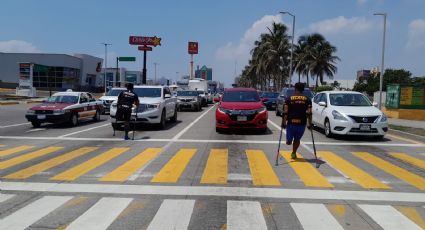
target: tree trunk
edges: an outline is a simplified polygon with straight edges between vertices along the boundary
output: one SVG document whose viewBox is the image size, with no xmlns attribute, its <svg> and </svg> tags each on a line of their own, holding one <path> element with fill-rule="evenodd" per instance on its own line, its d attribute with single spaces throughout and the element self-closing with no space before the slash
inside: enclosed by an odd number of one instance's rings
<svg viewBox="0 0 425 230">
<path fill-rule="evenodd" d="M 310 87 L 309 82 L 309 74 L 307 72 L 306 76 L 307 82 L 307 87 Z"/>
</svg>

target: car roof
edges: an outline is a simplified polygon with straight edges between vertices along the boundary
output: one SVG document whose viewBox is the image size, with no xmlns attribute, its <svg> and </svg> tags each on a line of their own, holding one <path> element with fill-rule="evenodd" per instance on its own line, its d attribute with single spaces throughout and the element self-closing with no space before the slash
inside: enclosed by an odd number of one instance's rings
<svg viewBox="0 0 425 230">
<path fill-rule="evenodd" d="M 336 94 L 361 94 L 360 92 L 354 91 L 322 91 L 324 92 L 319 92 L 321 93 Z"/>
<path fill-rule="evenodd" d="M 113 88 L 109 89 L 111 90 L 126 90 L 126 88 L 122 87 L 115 87 Z"/>
<path fill-rule="evenodd" d="M 55 96 L 66 96 L 64 95 L 73 96 L 78 96 L 82 93 L 88 93 L 86 92 L 58 92 L 52 95 Z"/>
<path fill-rule="evenodd" d="M 253 92 L 257 92 L 257 90 L 253 88 L 227 88 L 223 91 L 227 92 L 225 91 L 232 92 L 237 92 L 244 91 Z"/>
<path fill-rule="evenodd" d="M 134 88 L 163 88 L 168 86 L 157 86 L 143 85 L 136 85 L 138 86 L 134 86 Z"/>
</svg>

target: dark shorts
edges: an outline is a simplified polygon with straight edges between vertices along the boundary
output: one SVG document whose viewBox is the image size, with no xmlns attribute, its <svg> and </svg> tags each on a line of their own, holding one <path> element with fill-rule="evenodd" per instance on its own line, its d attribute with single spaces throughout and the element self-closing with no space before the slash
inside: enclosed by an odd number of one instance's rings
<svg viewBox="0 0 425 230">
<path fill-rule="evenodd" d="M 131 109 L 122 108 L 118 108 L 116 114 L 116 120 L 119 121 L 126 121 L 126 122 L 130 121 L 131 115 Z"/>
<path fill-rule="evenodd" d="M 286 134 L 286 138 L 288 143 L 292 143 L 292 141 L 299 141 L 302 137 L 304 133 L 306 126 L 307 125 L 297 125 L 289 124 L 287 125 Z"/>
</svg>

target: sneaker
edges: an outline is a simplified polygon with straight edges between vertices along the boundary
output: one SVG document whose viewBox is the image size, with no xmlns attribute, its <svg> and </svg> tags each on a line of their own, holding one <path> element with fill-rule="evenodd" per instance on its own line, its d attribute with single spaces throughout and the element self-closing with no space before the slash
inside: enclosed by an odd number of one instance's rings
<svg viewBox="0 0 425 230">
<path fill-rule="evenodd" d="M 130 139 L 127 135 L 126 137 L 125 135 L 124 140 L 130 140 Z"/>
<path fill-rule="evenodd" d="M 295 152 L 292 152 L 291 155 L 291 159 L 296 159 L 297 157 Z"/>
</svg>

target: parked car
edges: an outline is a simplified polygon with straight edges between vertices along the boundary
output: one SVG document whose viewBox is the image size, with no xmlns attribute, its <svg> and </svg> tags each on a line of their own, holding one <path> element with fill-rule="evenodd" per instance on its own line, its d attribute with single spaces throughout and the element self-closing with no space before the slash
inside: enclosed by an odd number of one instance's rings
<svg viewBox="0 0 425 230">
<path fill-rule="evenodd" d="M 214 95 L 212 93 L 208 93 L 207 96 L 207 104 L 213 104 Z"/>
<path fill-rule="evenodd" d="M 156 124 L 161 128 L 165 128 L 166 122 L 168 118 L 173 122 L 177 122 L 177 98 L 171 96 L 171 92 L 169 88 L 165 86 L 134 86 L 134 92 L 138 95 L 140 103 L 139 107 L 132 109 L 132 117 L 135 118 L 139 122 L 143 123 Z M 114 101 L 111 106 L 110 113 L 111 118 L 115 119 L 117 108 L 117 101 Z M 112 125 L 114 125 L 116 129 L 120 129 L 119 124 L 113 122 Z"/>
<path fill-rule="evenodd" d="M 201 105 L 204 106 L 208 106 L 208 102 L 207 95 L 205 91 L 201 90 L 198 89 L 197 91 L 199 96 L 201 97 Z"/>
<path fill-rule="evenodd" d="M 266 108 L 263 104 L 256 90 L 252 88 L 231 88 L 229 89 L 225 89 L 224 93 L 216 109 L 216 131 L 218 132 L 231 129 L 242 129 L 246 128 L 257 129 L 264 133 L 267 129 L 268 113 Z"/>
<path fill-rule="evenodd" d="M 283 112 L 284 103 L 287 97 L 294 95 L 295 91 L 295 89 L 293 88 L 283 88 L 276 100 L 276 116 L 281 116 Z M 307 96 L 308 98 L 312 99 L 314 96 L 313 92 L 308 88 L 305 88 L 304 92 L 303 90 L 303 95 Z"/>
<path fill-rule="evenodd" d="M 276 104 L 277 98 L 279 95 L 279 93 L 277 92 L 263 92 L 260 96 L 264 104 L 268 110 L 275 109 L 276 109 Z"/>
<path fill-rule="evenodd" d="M 201 102 L 202 98 L 199 96 L 197 91 L 193 90 L 185 90 L 181 91 L 177 91 L 177 106 L 178 110 L 187 109 L 195 110 L 196 111 L 200 111 L 202 108 Z"/>
<path fill-rule="evenodd" d="M 83 119 L 92 119 L 96 121 L 99 121 L 104 108 L 102 102 L 95 99 L 95 98 L 92 94 L 85 92 L 76 92 L 69 91 L 65 92 L 59 92 L 54 94 L 42 103 L 42 104 L 31 107 L 27 112 L 25 116 L 27 120 L 31 123 L 33 127 L 40 127 L 44 123 L 69 123 L 73 126 L 78 125 L 79 121 Z"/>
<path fill-rule="evenodd" d="M 120 93 L 126 90 L 126 88 L 111 88 L 105 95 L 99 98 L 103 103 L 104 107 L 104 113 L 108 113 L 110 112 L 110 108 L 112 103 L 117 100 Z"/>
<path fill-rule="evenodd" d="M 330 137 L 335 134 L 342 135 L 357 135 L 374 136 L 382 139 L 388 130 L 387 116 L 373 105 L 367 97 L 360 93 L 351 91 L 326 91 L 317 94 L 314 98 L 312 103 L 313 113 L 313 118 L 312 120 L 314 125 L 324 129 L 327 137 Z"/>
</svg>

